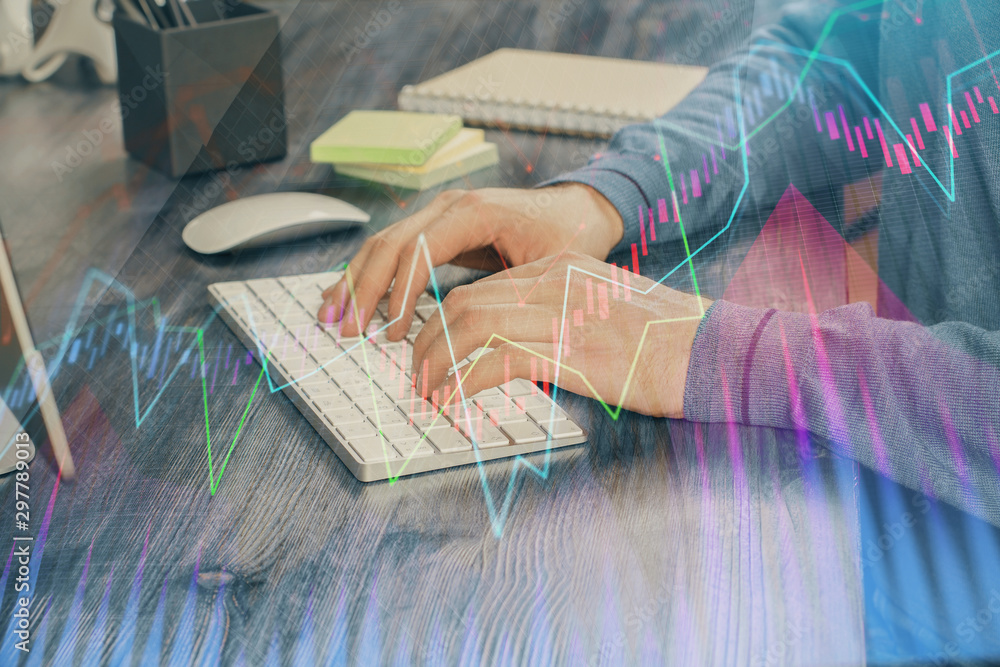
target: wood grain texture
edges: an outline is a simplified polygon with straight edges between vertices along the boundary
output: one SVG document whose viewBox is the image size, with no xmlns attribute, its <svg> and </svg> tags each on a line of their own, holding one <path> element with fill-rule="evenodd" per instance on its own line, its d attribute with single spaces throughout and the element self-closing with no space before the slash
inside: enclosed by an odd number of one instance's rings
<svg viewBox="0 0 1000 667">
<path fill-rule="evenodd" d="M 127 331 L 115 329 L 127 302 L 121 289 L 98 284 L 85 296 L 81 339 L 109 343 L 90 368 L 86 358 L 62 366 L 54 382 L 81 477 L 59 486 L 42 458 L 32 466 L 33 529 L 39 532 L 50 507 L 33 611 L 36 647 L 46 664 L 124 663 L 325 664 L 851 664 L 865 660 L 853 464 L 834 459 L 796 433 L 650 419 L 626 414 L 614 421 L 595 402 L 567 395 L 558 399 L 591 433 L 587 446 L 552 453 L 544 478 L 504 461 L 405 478 L 396 483 L 359 484 L 283 395 L 262 390 L 253 401 L 216 495 L 210 493 L 201 379 L 188 361 L 165 383 L 194 334 L 166 334 L 181 348 L 139 368 L 139 414 L 156 401 L 137 427 Z M 601 2 L 454 2 L 405 0 L 371 43 L 348 58 L 342 45 L 384 7 L 378 3 L 282 4 L 291 157 L 229 176 L 196 176 L 174 184 L 123 157 L 119 129 L 107 135 L 98 153 L 57 181 L 50 163 L 111 107 L 111 93 L 67 78 L 39 86 L 0 83 L 5 142 L 21 157 L 0 167 L 7 190 L 0 211 L 37 337 L 45 341 L 62 332 L 90 267 L 110 275 L 137 298 L 135 342 L 151 356 L 161 324 L 199 326 L 209 314 L 204 287 L 216 281 L 326 270 L 348 259 L 367 235 L 430 200 L 334 177 L 302 160 L 308 140 L 353 107 L 390 108 L 400 85 L 428 78 L 502 45 L 670 59 L 712 14 L 690 14 L 690 27 L 665 37 L 651 27 L 681 6 Z M 199 258 L 182 246 L 179 230 L 196 213 L 235 196 L 312 185 L 374 212 L 369 229 L 232 257 Z M 259 370 L 255 363 L 236 368 L 242 349 L 220 321 L 204 329 L 211 392 L 207 400 L 215 466 L 236 430 Z M 501 166 L 470 178 L 467 185 L 529 185 L 584 162 L 597 142 L 490 130 L 487 139 L 500 145 Z M 509 486 L 511 497 L 499 538 L 492 529 L 487 493 L 501 506 Z M 10 477 L 0 479 L 0 498 L 11 507 L 13 491 Z M 719 289 L 728 269 L 705 267 Z M 444 271 L 449 285 L 469 277 L 461 271 Z M 3 596 L 0 618 L 8 618 L 12 599 Z"/>
</svg>

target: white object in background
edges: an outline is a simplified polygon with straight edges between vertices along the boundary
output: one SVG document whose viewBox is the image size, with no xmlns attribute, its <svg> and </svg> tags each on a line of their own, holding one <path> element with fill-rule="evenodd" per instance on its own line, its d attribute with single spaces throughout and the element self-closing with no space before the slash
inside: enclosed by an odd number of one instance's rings
<svg viewBox="0 0 1000 667">
<path fill-rule="evenodd" d="M 0 475 L 16 470 L 18 459 L 18 449 L 16 441 L 17 435 L 24 430 L 19 420 L 9 408 L 5 402 L 0 397 Z M 27 449 L 27 456 L 19 459 L 29 463 L 34 457 L 36 452 L 34 444 L 29 441 Z"/>
<path fill-rule="evenodd" d="M 117 78 L 117 66 L 113 27 L 97 18 L 94 0 L 64 0 L 58 3 L 47 28 L 34 48 L 30 58 L 20 72 L 30 82 L 40 82 L 53 75 L 65 61 L 67 53 L 76 53 L 92 58 L 97 74 L 104 84 L 113 84 Z"/>
<path fill-rule="evenodd" d="M 31 22 L 31 0 L 0 0 L 0 33 L 3 37 L 0 41 L 0 76 L 18 74 L 30 59 L 34 49 L 34 29 Z"/>
<path fill-rule="evenodd" d="M 182 233 L 182 239 L 187 246 L 198 253 L 211 254 L 270 245 L 308 236 L 346 229 L 369 222 L 370 216 L 364 211 L 339 199 L 315 193 L 295 192 L 279 192 L 251 196 L 228 202 L 198 215 L 187 224 Z"/>
</svg>

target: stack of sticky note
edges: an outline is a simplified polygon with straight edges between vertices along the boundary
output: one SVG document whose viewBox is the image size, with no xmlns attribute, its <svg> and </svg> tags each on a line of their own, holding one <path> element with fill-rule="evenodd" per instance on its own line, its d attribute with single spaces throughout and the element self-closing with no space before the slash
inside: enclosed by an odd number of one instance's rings
<svg viewBox="0 0 1000 667">
<path fill-rule="evenodd" d="M 454 115 L 396 111 L 352 111 L 310 144 L 310 155 L 313 162 L 331 163 L 339 174 L 409 189 L 423 190 L 497 163 L 499 158 L 496 145 L 485 141 L 484 130 L 463 128 L 461 117 Z"/>
</svg>

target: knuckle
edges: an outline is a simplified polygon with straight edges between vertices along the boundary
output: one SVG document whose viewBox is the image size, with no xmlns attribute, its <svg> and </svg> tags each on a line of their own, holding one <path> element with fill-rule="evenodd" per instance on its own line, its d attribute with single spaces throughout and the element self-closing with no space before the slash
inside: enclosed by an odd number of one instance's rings
<svg viewBox="0 0 1000 667">
<path fill-rule="evenodd" d="M 459 200 L 467 191 L 462 189 L 450 189 L 443 191 L 435 197 L 435 201 L 446 204 Z"/>
<path fill-rule="evenodd" d="M 477 306 L 473 306 L 464 310 L 458 319 L 457 325 L 462 331 L 473 332 L 477 332 L 483 321 L 483 311 L 481 307 Z"/>
<path fill-rule="evenodd" d="M 398 252 L 402 260 L 409 262 L 419 262 L 418 251 L 418 243 L 416 239 L 410 239 L 401 245 Z"/>
<path fill-rule="evenodd" d="M 477 206 L 483 202 L 483 195 L 477 190 L 465 190 L 461 196 L 461 201 L 464 205 L 473 206 Z"/>
<path fill-rule="evenodd" d="M 464 311 L 470 302 L 472 287 L 464 285 L 452 289 L 444 300 L 443 305 L 446 313 L 456 315 Z"/>
</svg>

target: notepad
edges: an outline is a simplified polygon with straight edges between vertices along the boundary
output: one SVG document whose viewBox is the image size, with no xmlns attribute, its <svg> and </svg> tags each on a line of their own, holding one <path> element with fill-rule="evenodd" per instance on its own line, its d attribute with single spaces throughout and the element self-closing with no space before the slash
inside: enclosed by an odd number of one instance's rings
<svg viewBox="0 0 1000 667">
<path fill-rule="evenodd" d="M 403 87 L 398 96 L 399 108 L 407 110 L 459 114 L 467 124 L 507 127 L 592 136 L 609 136 L 624 125 L 653 120 L 671 109 L 704 79 L 708 68 L 670 64 L 515 49 L 501 49 L 425 82 Z"/>
<path fill-rule="evenodd" d="M 496 144 L 486 142 L 481 142 L 462 152 L 441 159 L 436 154 L 422 167 L 397 168 L 381 165 L 355 164 L 336 164 L 335 168 L 338 174 L 385 184 L 396 187 L 418 190 L 425 190 L 445 182 L 498 163 L 499 157 Z"/>
<path fill-rule="evenodd" d="M 417 166 L 350 162 L 351 163 L 334 163 L 335 169 L 347 165 L 388 170 L 404 173 L 424 174 L 441 168 L 459 159 L 475 147 L 484 142 L 485 138 L 485 130 L 472 128 L 464 128 L 422 164 Z"/>
<path fill-rule="evenodd" d="M 455 115 L 398 111 L 352 111 L 312 142 L 310 146 L 310 157 L 313 162 L 390 164 L 416 166 L 422 165 L 444 144 L 454 137 L 462 127 L 461 117 Z"/>
</svg>

